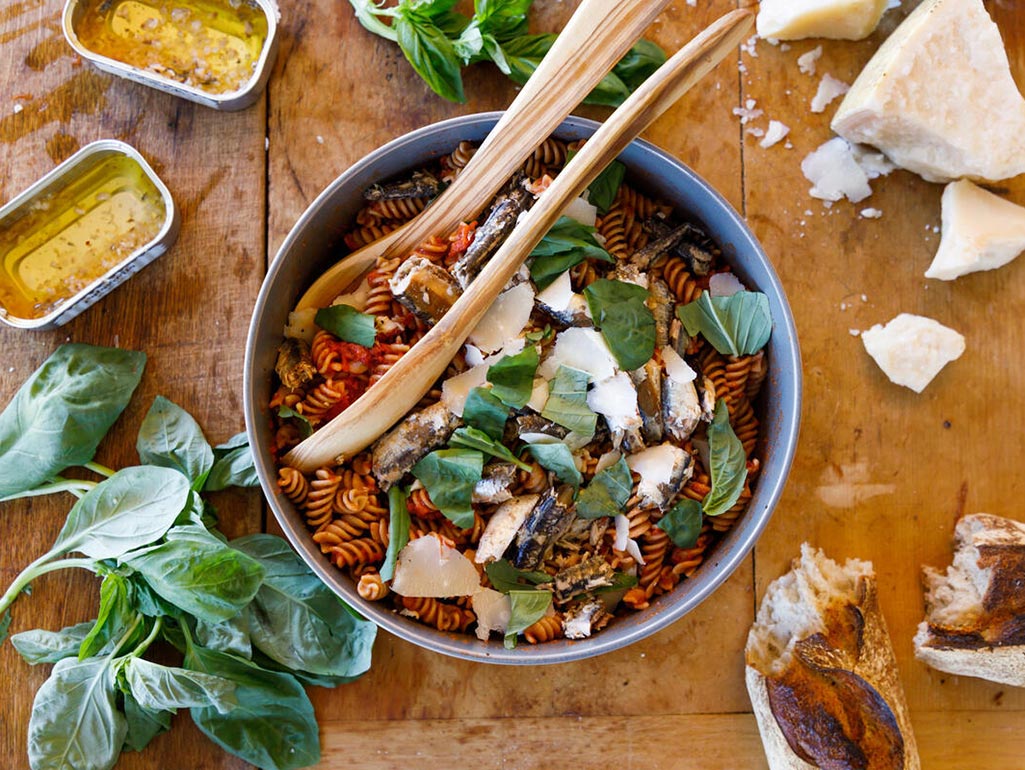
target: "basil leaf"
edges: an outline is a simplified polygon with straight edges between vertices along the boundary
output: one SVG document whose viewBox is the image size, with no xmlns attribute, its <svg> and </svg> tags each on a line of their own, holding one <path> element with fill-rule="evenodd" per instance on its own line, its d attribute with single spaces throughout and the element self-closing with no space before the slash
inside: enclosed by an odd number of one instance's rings
<svg viewBox="0 0 1025 770">
<path fill-rule="evenodd" d="M 505 593 L 517 590 L 521 590 L 526 586 L 552 582 L 553 577 L 541 571 L 525 571 L 517 569 L 508 560 L 500 559 L 489 563 L 484 567 L 488 578 L 495 590 Z"/>
<path fill-rule="evenodd" d="M 590 520 L 605 517 L 612 517 L 622 513 L 632 493 L 633 483 L 631 473 L 625 459 L 621 457 L 617 463 L 596 474 L 589 484 L 580 494 L 576 502 L 575 512 L 579 517 Z"/>
<path fill-rule="evenodd" d="M 589 194 L 588 199 L 590 203 L 597 207 L 600 214 L 605 215 L 613 204 L 619 189 L 623 182 L 626 170 L 626 166 L 618 161 L 614 161 L 605 168 L 588 188 Z"/>
<path fill-rule="evenodd" d="M 179 668 L 165 666 L 137 657 L 126 657 L 120 669 L 129 690 L 139 706 L 150 711 L 161 711 L 195 707 L 210 707 L 223 714 L 235 708 L 238 702 L 235 696 L 235 683 L 223 677 Z"/>
<path fill-rule="evenodd" d="M 531 471 L 531 466 L 518 458 L 504 445 L 481 431 L 471 427 L 463 427 L 456 430 L 450 440 L 449 445 L 465 449 L 476 450 L 515 465 L 522 470 Z"/>
<path fill-rule="evenodd" d="M 0 497 L 11 496 L 31 489 L 52 478 L 68 467 L 85 464 L 93 459 L 98 445 L 126 406 L 141 378 L 146 358 L 143 353 L 81 344 L 66 344 L 58 348 L 22 385 L 0 416 L 0 465 L 4 470 L 0 477 Z"/>
<path fill-rule="evenodd" d="M 614 258 L 600 246 L 594 236 L 596 228 L 584 225 L 577 221 L 563 215 L 548 232 L 531 254 L 533 260 L 530 267 L 531 277 L 539 291 L 547 288 L 557 277 L 571 268 L 589 258 L 607 262 L 614 262 Z"/>
<path fill-rule="evenodd" d="M 295 419 L 299 421 L 300 432 L 301 438 L 308 438 L 313 432 L 313 428 L 308 418 L 287 406 L 281 406 L 278 410 L 278 416 L 283 419 Z"/>
<path fill-rule="evenodd" d="M 509 414 L 509 408 L 487 388 L 475 387 L 469 393 L 463 409 L 463 419 L 466 424 L 484 433 L 498 442 L 502 439 Z"/>
<path fill-rule="evenodd" d="M 525 35 L 501 41 L 501 46 L 504 60 L 509 68 L 508 76 L 513 80 L 521 85 L 525 84 L 536 69 L 555 41 L 557 35 L 548 33 L 535 35 Z"/>
<path fill-rule="evenodd" d="M 675 545 L 680 548 L 685 549 L 692 548 L 696 544 L 701 531 L 703 520 L 703 513 L 701 503 L 686 498 L 679 501 L 657 522 L 657 526 L 668 534 Z"/>
<path fill-rule="evenodd" d="M 264 567 L 264 581 L 248 609 L 250 636 L 253 644 L 263 653 L 284 666 L 318 675 L 354 678 L 369 670 L 376 627 L 373 623 L 355 617 L 346 606 L 309 568 L 282 538 L 266 534 L 254 534 L 232 541 L 233 547 L 249 555 Z"/>
<path fill-rule="evenodd" d="M 280 770 L 294 770 L 316 764 L 320 759 L 319 732 L 313 708 L 304 690 L 292 675 L 265 670 L 243 658 L 193 645 L 188 646 L 184 666 L 189 670 L 212 674 L 229 679 L 234 683 L 239 706 L 224 714 L 211 707 L 190 709 L 192 719 L 202 732 L 224 749 L 259 767 Z"/>
<path fill-rule="evenodd" d="M 631 49 L 616 65 L 612 71 L 626 86 L 631 92 L 635 90 L 649 77 L 666 62 L 667 58 L 666 52 L 656 44 L 646 39 L 640 39 Z"/>
<path fill-rule="evenodd" d="M 54 768 L 108 769 L 113 767 L 121 751 L 127 731 L 125 716 L 116 707 L 113 671 L 108 659 L 90 658 L 84 661 L 64 659 L 56 663 L 50 676 L 37 692 L 33 704 L 28 733 L 28 760 L 32 770 L 47 770 Z"/>
<path fill-rule="evenodd" d="M 201 489 L 214 461 L 213 452 L 195 419 L 180 407 L 162 396 L 157 396 L 142 423 L 136 445 L 142 464 L 175 469 L 191 481 L 193 489 Z"/>
<path fill-rule="evenodd" d="M 164 710 L 154 711 L 145 709 L 138 704 L 129 692 L 123 693 L 124 711 L 127 723 L 127 733 L 125 737 L 125 748 L 134 751 L 141 751 L 158 735 L 169 730 L 174 713 Z"/>
<path fill-rule="evenodd" d="M 565 483 L 569 484 L 578 489 L 583 482 L 583 478 L 575 463 L 571 450 L 565 443 L 559 442 L 544 444 L 538 443 L 528 445 L 529 450 L 537 460 L 542 467 L 555 473 L 557 477 Z"/>
<path fill-rule="evenodd" d="M 139 573 L 156 594 L 196 617 L 212 622 L 226 620 L 234 616 L 253 599 L 263 580 L 264 571 L 260 563 L 245 554 L 226 545 L 203 528 L 195 525 L 177 526 L 169 531 L 163 544 L 127 554 L 121 561 Z"/>
<path fill-rule="evenodd" d="M 508 650 L 516 647 L 517 635 L 545 616 L 552 602 L 552 595 L 549 591 L 539 590 L 513 590 L 508 593 L 510 599 L 511 613 L 506 629 L 504 645 Z"/>
<path fill-rule="evenodd" d="M 695 301 L 677 308 L 677 316 L 684 325 L 688 334 L 694 336 L 700 333 L 719 353 L 726 355 L 751 355 L 762 349 L 768 341 L 772 330 L 772 321 L 767 298 L 763 293 L 742 291 L 728 297 L 712 297 L 706 291 Z"/>
<path fill-rule="evenodd" d="M 24 660 L 31 665 L 46 663 L 54 663 L 65 658 L 77 657 L 80 646 L 94 625 L 93 622 L 83 622 L 63 629 L 57 632 L 39 629 L 22 632 L 11 636 L 11 643 Z"/>
<path fill-rule="evenodd" d="M 608 279 L 598 279 L 584 289 L 584 293 L 596 327 L 600 329 L 603 338 L 622 369 L 629 372 L 638 369 L 650 360 L 654 354 L 656 331 L 654 317 L 647 305 L 648 291 L 639 285 Z"/>
<path fill-rule="evenodd" d="M 9 608 L 0 615 L 0 643 L 6 640 L 12 620 Z"/>
<path fill-rule="evenodd" d="M 389 543 L 385 558 L 379 573 L 383 581 L 390 581 L 393 576 L 398 553 L 405 547 L 409 540 L 410 517 L 406 503 L 407 497 L 405 492 L 398 485 L 394 485 L 388 490 L 389 510 Z"/>
<path fill-rule="evenodd" d="M 586 372 L 560 364 L 554 379 L 550 382 L 550 395 L 541 414 L 546 418 L 570 430 L 589 437 L 596 431 L 597 416 L 587 405 L 586 395 L 590 375 Z"/>
<path fill-rule="evenodd" d="M 459 56 L 452 42 L 428 15 L 408 6 L 400 6 L 400 13 L 395 19 L 393 25 L 399 45 L 408 62 L 434 92 L 451 102 L 465 103 Z"/>
<path fill-rule="evenodd" d="M 88 634 L 82 641 L 78 654 L 80 660 L 97 655 L 106 648 L 108 644 L 119 639 L 137 615 L 131 596 L 131 585 L 128 579 L 115 573 L 108 573 L 103 579 L 100 589 L 100 602 L 96 620 Z"/>
<path fill-rule="evenodd" d="M 533 389 L 533 382 L 539 362 L 539 355 L 535 346 L 528 346 L 521 352 L 512 356 L 505 356 L 496 363 L 490 366 L 486 374 L 486 380 L 493 385 L 492 394 L 508 406 L 515 409 L 523 408 L 530 399 Z"/>
<path fill-rule="evenodd" d="M 396 43 L 396 35 L 392 27 L 380 20 L 377 15 L 395 16 L 395 9 L 384 9 L 379 6 L 376 0 L 349 0 L 356 16 L 361 25 L 371 32 Z"/>
<path fill-rule="evenodd" d="M 350 306 L 343 304 L 338 304 L 317 310 L 315 317 L 315 322 L 317 326 L 333 334 L 341 340 L 369 348 L 374 345 L 376 338 L 375 316 L 362 313 Z"/>
<path fill-rule="evenodd" d="M 709 445 L 711 489 L 702 504 L 705 513 L 711 517 L 727 512 L 737 501 L 742 493 L 747 476 L 746 454 L 743 445 L 736 435 L 729 421 L 729 412 L 725 400 L 720 400 L 716 407 L 714 418 L 707 431 Z"/>
<path fill-rule="evenodd" d="M 252 647 L 249 632 L 249 616 L 244 612 L 234 617 L 214 623 L 209 622 L 201 619 L 197 619 L 195 633 L 196 638 L 202 646 L 219 651 L 233 654 L 248 659 L 252 658 Z"/>
<path fill-rule="evenodd" d="M 188 481 L 182 474 L 169 469 L 150 466 L 140 466 L 122 469 L 89 491 L 75 503 L 50 552 L 55 555 L 76 550 L 96 560 L 118 557 L 132 549 L 147 545 L 163 535 L 186 505 L 190 492 Z"/>
<path fill-rule="evenodd" d="M 474 517 L 471 502 L 473 490 L 482 477 L 483 456 L 480 452 L 464 449 L 448 449 L 433 451 L 417 462 L 412 471 L 413 475 L 423 483 L 432 501 L 448 519 L 462 530 L 473 526 Z"/>
<path fill-rule="evenodd" d="M 475 10 L 474 19 L 479 25 L 500 40 L 505 40 L 527 34 L 527 14 L 534 0 L 475 0 Z"/>
<path fill-rule="evenodd" d="M 232 486 L 241 487 L 253 487 L 259 485 L 259 480 L 255 467 L 253 456 L 248 443 L 247 435 L 243 432 L 238 434 L 227 442 L 214 448 L 214 462 L 203 487 L 203 491 L 219 491 Z"/>
<path fill-rule="evenodd" d="M 630 96 L 630 90 L 614 70 L 606 75 L 590 93 L 583 103 L 593 104 L 611 107 L 618 107 Z"/>
<path fill-rule="evenodd" d="M 636 576 L 621 572 L 614 572 L 611 585 L 590 589 L 595 593 L 606 593 L 628 589 L 638 585 L 639 581 Z"/>
</svg>

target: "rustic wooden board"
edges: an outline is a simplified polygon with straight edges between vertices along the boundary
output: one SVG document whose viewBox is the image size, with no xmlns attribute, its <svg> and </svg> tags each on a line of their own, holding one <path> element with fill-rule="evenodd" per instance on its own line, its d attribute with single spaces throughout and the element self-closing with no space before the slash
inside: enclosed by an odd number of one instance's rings
<svg viewBox="0 0 1025 770">
<path fill-rule="evenodd" d="M 623 651 L 559 667 L 511 668 L 471 664 L 438 656 L 381 633 L 370 674 L 338 690 L 310 690 L 321 721 L 325 768 L 404 768 L 428 766 L 539 767 L 572 762 L 580 767 L 763 768 L 764 759 L 742 680 L 742 649 L 757 599 L 807 539 L 837 557 L 871 558 L 880 574 L 881 599 L 896 645 L 926 768 L 1019 769 L 1025 746 L 1019 729 L 1025 705 L 1023 691 L 934 673 L 914 661 L 909 640 L 922 611 L 918 566 L 949 561 L 951 527 L 959 512 L 982 510 L 1020 517 L 1022 441 L 1004 427 L 1025 421 L 1025 368 L 1017 362 L 1025 334 L 1015 320 L 1025 309 L 1020 263 L 944 285 L 921 277 L 938 242 L 940 189 L 901 171 L 874 183 L 876 194 L 860 208 L 840 203 L 829 213 L 808 195 L 799 160 L 829 136 L 828 115 L 811 115 L 806 107 L 819 81 L 797 71 L 797 55 L 823 44 L 818 70 L 850 82 L 901 12 L 896 11 L 872 40 L 860 43 L 801 41 L 786 51 L 762 43 L 720 68 L 645 135 L 702 173 L 749 219 L 785 282 L 801 334 L 806 384 L 801 445 L 785 498 L 757 550 L 708 603 L 672 627 Z M 98 457 L 113 466 L 134 462 L 134 434 L 154 395 L 161 393 L 191 410 L 215 442 L 241 430 L 241 367 L 246 325 L 267 262 L 303 210 L 336 175 L 379 144 L 435 120 L 506 106 L 515 88 L 489 67 L 475 67 L 466 77 L 467 105 L 450 105 L 427 91 L 395 47 L 360 28 L 345 1 L 305 0 L 283 7 L 281 51 L 265 99 L 241 114 L 216 113 L 98 72 L 73 57 L 59 33 L 59 0 L 17 0 L 0 9 L 0 199 L 4 202 L 79 146 L 108 135 L 130 141 L 154 164 L 182 209 L 184 225 L 176 248 L 72 323 L 50 334 L 1 330 L 0 405 L 58 344 L 67 339 L 143 349 L 151 360 L 138 394 Z M 932 315 L 966 333 L 969 350 L 919 397 L 886 382 L 849 331 L 887 320 L 901 310 Z M 4 584 L 54 538 L 70 502 L 37 500 L 5 505 L 0 513 L 0 579 Z M 16 607 L 14 628 L 59 627 L 91 616 L 98 584 L 88 576 L 58 574 L 39 581 L 34 594 Z M 247 768 L 214 747 L 183 716 L 143 754 L 125 754 L 118 768 Z M 0 664 L 16 683 L 0 703 L 0 767 L 25 768 L 24 739 L 32 698 L 48 671 L 29 668 L 4 644 Z M 652 28 L 651 37 L 673 50 L 719 14 L 753 0 L 713 0 L 692 6 L 677 0 Z M 761 149 L 731 111 L 749 97 L 770 117 L 790 125 L 792 148 Z M 1002 28 L 1020 85 L 1025 86 L 1025 7 L 1009 0 L 987 3 Z M 256 492 L 216 500 L 230 534 L 258 530 L 263 512 Z M 577 3 L 535 0 L 534 30 L 558 30 Z M 1025 178 L 1007 184 L 1008 197 L 1025 204 Z M 868 205 L 884 210 L 881 221 L 860 219 L 855 212 Z M 601 119 L 608 111 L 585 107 L 580 114 Z"/>
</svg>

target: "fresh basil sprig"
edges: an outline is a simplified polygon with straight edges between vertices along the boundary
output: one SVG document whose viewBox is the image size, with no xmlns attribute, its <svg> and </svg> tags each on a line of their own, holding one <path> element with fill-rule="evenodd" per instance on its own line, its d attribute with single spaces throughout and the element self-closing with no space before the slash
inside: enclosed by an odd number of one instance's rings
<svg viewBox="0 0 1025 770">
<path fill-rule="evenodd" d="M 450 440 L 450 446 L 475 450 L 512 464 L 525 471 L 531 471 L 531 466 L 518 458 L 508 447 L 481 431 L 471 427 L 463 427 L 456 430 Z"/>
<path fill-rule="evenodd" d="M 677 315 L 690 336 L 700 334 L 722 355 L 752 355 L 763 348 L 771 336 L 772 322 L 767 296 L 763 293 L 742 291 L 728 297 L 712 297 L 706 291 L 695 301 L 677 308 Z"/>
<path fill-rule="evenodd" d="M 554 34 L 527 34 L 527 14 L 534 0 L 475 0 L 473 17 L 468 18 L 453 11 L 455 0 L 401 0 L 390 8 L 374 0 L 349 0 L 357 19 L 367 29 L 377 35 L 398 44 L 409 62 L 429 87 L 441 96 L 452 101 L 465 102 L 461 72 L 463 67 L 490 60 L 506 75 L 519 84 L 526 83 L 558 37 Z M 618 107 L 666 58 L 665 52 L 653 43 L 643 40 L 633 47 L 584 101 L 590 103 Z"/>
<path fill-rule="evenodd" d="M 475 387 L 470 391 L 463 408 L 463 419 L 466 424 L 481 431 L 496 441 L 501 441 L 509 415 L 509 408 L 487 388 Z"/>
<path fill-rule="evenodd" d="M 473 489 L 482 476 L 484 458 L 480 451 L 456 448 L 439 450 L 429 453 L 412 468 L 413 475 L 423 483 L 431 500 L 448 519 L 462 530 L 473 526 L 474 516 L 471 504 Z"/>
<path fill-rule="evenodd" d="M 354 308 L 345 304 L 338 304 L 317 310 L 315 317 L 316 325 L 333 334 L 341 340 L 369 348 L 374 345 L 376 337 L 375 317 L 358 311 Z"/>
<path fill-rule="evenodd" d="M 603 517 L 613 517 L 622 513 L 632 493 L 633 482 L 630 470 L 624 458 L 621 457 L 616 463 L 596 474 L 586 488 L 582 490 L 577 500 L 575 510 L 578 516 L 587 519 L 595 519 Z"/>
<path fill-rule="evenodd" d="M 155 735 L 169 729 L 174 711 L 188 707 L 201 730 L 225 749 L 262 768 L 277 770 L 306 766 L 319 760 L 318 726 L 302 684 L 333 686 L 366 672 L 375 630 L 333 595 L 279 537 L 259 534 L 230 543 L 213 527 L 214 515 L 198 490 L 253 482 L 252 456 L 241 434 L 212 450 L 193 418 L 173 403 L 159 397 L 144 420 L 137 445 L 145 465 L 114 471 L 91 461 L 96 446 L 127 401 L 141 374 L 142 355 L 84 346 L 64 346 L 19 391 L 5 414 L 26 416 L 24 423 L 0 421 L 7 442 L 0 450 L 38 459 L 39 472 L 11 498 L 67 491 L 78 497 L 52 547 L 21 572 L 0 599 L 0 642 L 11 622 L 9 608 L 30 582 L 55 569 L 83 568 L 103 577 L 96 620 L 53 632 L 38 630 L 16 633 L 11 642 L 30 664 L 56 663 L 50 677 L 37 692 L 29 727 L 28 762 L 33 769 L 71 766 L 111 769 L 124 747 L 141 751 Z M 181 667 L 143 657 L 155 641 L 167 642 L 185 655 Z M 55 473 L 78 462 L 106 478 L 99 481 L 61 479 Z M 1 473 L 21 471 L 18 458 Z M 50 408 L 60 420 L 39 419 Z"/>
<path fill-rule="evenodd" d="M 549 397 L 542 412 L 542 416 L 572 431 L 588 437 L 593 436 L 597 426 L 597 416 L 587 405 L 587 389 L 590 378 L 589 373 L 564 365 L 560 365 L 553 380 L 549 383 L 550 391 Z"/>
<path fill-rule="evenodd" d="M 694 547 L 700 534 L 703 520 L 703 514 L 702 505 L 696 501 L 684 498 L 679 501 L 657 522 L 657 526 L 668 534 L 675 545 L 680 548 L 685 549 Z"/>
<path fill-rule="evenodd" d="M 539 354 L 535 345 L 529 345 L 521 353 L 504 357 L 489 367 L 485 378 L 492 384 L 492 394 L 509 407 L 519 409 L 526 405 L 532 394 L 534 378 L 539 364 Z"/>
<path fill-rule="evenodd" d="M 545 590 L 512 590 L 507 593 L 510 599 L 511 613 L 506 629 L 504 644 L 505 648 L 510 649 L 515 648 L 518 634 L 525 630 L 546 615 L 552 603 L 552 594 Z"/>
<path fill-rule="evenodd" d="M 643 287 L 635 284 L 604 278 L 595 281 L 585 288 L 584 293 L 595 324 L 616 360 L 624 371 L 632 371 L 641 367 L 653 357 L 656 339 L 656 327 L 653 314 L 647 305 L 648 291 Z"/>
<path fill-rule="evenodd" d="M 562 216 L 548 232 L 531 254 L 533 260 L 530 267 L 531 277 L 539 290 L 544 290 L 560 275 L 588 258 L 611 263 L 616 260 L 594 239 L 596 228 L 585 225 L 569 217 Z"/>
<path fill-rule="evenodd" d="M 141 378 L 146 358 L 141 352 L 79 344 L 61 345 L 32 375 L 0 415 L 0 498 L 15 495 L 38 486 L 70 467 L 85 464 L 91 461 L 101 440 L 127 405 Z"/>
<path fill-rule="evenodd" d="M 711 517 L 727 512 L 737 501 L 742 493 L 747 476 L 746 455 L 743 445 L 735 433 L 729 421 L 729 411 L 725 400 L 720 400 L 716 407 L 714 417 L 707 431 L 709 447 L 711 489 L 702 504 L 705 513 Z"/>
<path fill-rule="evenodd" d="M 537 443 L 529 445 L 529 450 L 541 466 L 547 470 L 554 472 L 560 480 L 578 489 L 583 482 L 583 478 L 575 463 L 570 448 L 563 442 L 558 441 L 550 443 Z"/>
<path fill-rule="evenodd" d="M 613 204 L 625 177 L 626 166 L 617 160 L 608 165 L 588 187 L 589 196 L 588 201 L 595 206 L 600 214 L 605 215 Z"/>
</svg>

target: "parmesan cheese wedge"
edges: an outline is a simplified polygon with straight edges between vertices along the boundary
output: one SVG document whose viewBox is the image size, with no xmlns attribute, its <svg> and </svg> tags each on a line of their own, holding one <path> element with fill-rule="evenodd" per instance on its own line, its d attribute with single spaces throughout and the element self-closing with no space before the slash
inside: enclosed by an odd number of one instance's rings
<svg viewBox="0 0 1025 770">
<path fill-rule="evenodd" d="M 865 348 L 891 381 L 921 393 L 946 364 L 960 357 L 965 349 L 964 336 L 930 318 L 905 313 L 899 315 L 884 326 L 876 325 L 861 335 Z"/>
<path fill-rule="evenodd" d="M 1025 209 L 985 190 L 965 180 L 947 185 L 942 198 L 942 239 L 932 264 L 924 275 L 928 278 L 951 280 L 972 272 L 996 269 L 1010 262 L 1025 250 Z"/>
<path fill-rule="evenodd" d="M 837 39 L 861 40 L 871 34 L 878 24 L 888 5 L 888 0 L 762 0 L 757 18 L 757 33 L 763 38 L 771 38 L 779 40 L 793 40 L 814 37 Z"/>
<path fill-rule="evenodd" d="M 832 129 L 852 143 L 870 143 L 885 152 L 894 162 L 932 182 L 946 182 L 963 177 L 981 180 L 1002 180 L 1025 172 L 1025 101 L 1015 85 L 998 28 L 988 15 L 981 0 L 925 0 L 883 44 L 854 83 L 832 120 Z"/>
</svg>

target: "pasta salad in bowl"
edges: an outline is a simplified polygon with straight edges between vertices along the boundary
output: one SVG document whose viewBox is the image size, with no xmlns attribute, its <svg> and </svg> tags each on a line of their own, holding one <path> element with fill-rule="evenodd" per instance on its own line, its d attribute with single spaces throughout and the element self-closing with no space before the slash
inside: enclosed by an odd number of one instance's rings
<svg viewBox="0 0 1025 770">
<path fill-rule="evenodd" d="M 802 371 L 793 321 L 779 281 L 749 229 L 718 193 L 682 164 L 646 142 L 636 141 L 566 211 L 509 284 L 434 386 L 408 414 L 364 452 L 308 471 L 289 466 L 288 452 L 359 398 L 440 319 L 597 125 L 570 117 L 530 158 L 474 219 L 424 241 L 409 253 L 380 259 L 328 306 L 289 312 L 312 281 L 344 255 L 386 235 L 422 211 L 464 167 L 499 116 L 486 113 L 438 123 L 400 138 L 365 157 L 331 184 L 300 218 L 270 267 L 254 312 L 246 353 L 245 390 L 246 421 L 264 493 L 291 542 L 316 573 L 355 609 L 404 639 L 443 653 L 486 662 L 533 664 L 574 660 L 619 648 L 668 625 L 708 597 L 749 553 L 781 493 L 797 442 Z"/>
</svg>

